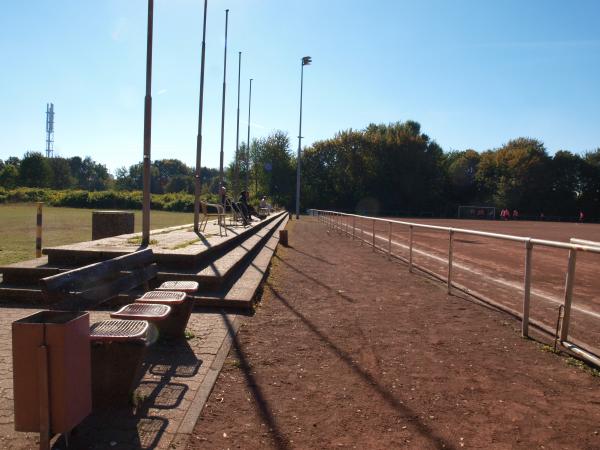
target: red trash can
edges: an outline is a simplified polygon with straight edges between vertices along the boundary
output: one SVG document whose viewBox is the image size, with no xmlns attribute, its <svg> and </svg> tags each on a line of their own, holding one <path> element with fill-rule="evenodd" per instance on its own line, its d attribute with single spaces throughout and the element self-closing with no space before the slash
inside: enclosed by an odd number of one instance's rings
<svg viewBox="0 0 600 450">
<path fill-rule="evenodd" d="M 66 432 L 72 429 L 91 413 L 92 408 L 91 393 L 91 373 L 89 327 L 89 314 L 85 312 L 41 311 L 12 323 L 13 378 L 14 394 L 15 430 L 26 432 L 42 432 L 40 418 L 46 413 L 39 407 L 47 402 L 50 430 L 53 434 Z M 46 385 L 48 394 L 44 399 L 44 390 Z"/>
</svg>

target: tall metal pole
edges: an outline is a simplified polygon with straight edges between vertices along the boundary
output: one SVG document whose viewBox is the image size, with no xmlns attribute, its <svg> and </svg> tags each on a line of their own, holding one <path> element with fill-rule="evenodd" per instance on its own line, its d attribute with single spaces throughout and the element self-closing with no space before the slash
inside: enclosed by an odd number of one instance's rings
<svg viewBox="0 0 600 450">
<path fill-rule="evenodd" d="M 194 228 L 195 232 L 199 232 L 200 194 L 201 196 L 201 163 L 202 141 L 202 131 L 203 109 L 204 85 L 205 53 L 206 26 L 207 10 L 207 0 L 205 0 L 204 5 L 203 32 L 201 58 L 200 88 L 199 99 L 198 131 L 197 136 L 195 177 L 195 190 L 194 213 Z"/>
<path fill-rule="evenodd" d="M 299 130 L 298 139 L 297 162 L 297 175 L 296 198 L 296 219 L 299 219 L 300 203 L 300 192 L 301 162 L 301 155 L 302 123 L 302 107 L 303 85 L 303 78 L 304 58 L 301 64 L 301 81 L 300 104 L 300 109 Z"/>
<path fill-rule="evenodd" d="M 248 191 L 249 181 L 249 176 L 250 166 L 249 162 L 250 156 L 250 127 L 251 109 L 252 87 L 252 83 L 253 79 L 249 79 L 249 95 L 248 116 L 248 120 L 247 141 L 247 145 L 245 159 L 246 166 L 245 185 L 245 190 Z"/>
<path fill-rule="evenodd" d="M 224 151 L 224 136 L 225 114 L 226 81 L 227 52 L 227 42 L 228 20 L 228 14 L 229 10 L 227 8 L 226 12 L 225 25 L 225 35 L 224 58 L 224 64 L 222 98 L 222 112 L 221 135 L 220 158 L 219 186 L 220 190 L 223 185 L 223 173 Z M 221 193 L 219 190 L 219 194 Z"/>
<path fill-rule="evenodd" d="M 233 195 L 237 195 L 237 190 L 239 187 L 239 134 L 240 110 L 240 97 L 241 57 L 242 53 L 241 50 L 238 54 L 238 88 L 237 95 L 238 93 L 237 103 L 237 112 L 236 135 L 236 145 L 234 175 L 234 185 L 236 190 Z"/>
<path fill-rule="evenodd" d="M 145 246 L 149 245 L 150 225 L 150 184 L 151 142 L 151 116 L 152 102 L 151 91 L 152 69 L 152 48 L 153 26 L 153 0 L 148 0 L 148 17 L 147 40 L 146 86 L 144 115 L 143 176 L 143 190 L 142 245 Z"/>
</svg>

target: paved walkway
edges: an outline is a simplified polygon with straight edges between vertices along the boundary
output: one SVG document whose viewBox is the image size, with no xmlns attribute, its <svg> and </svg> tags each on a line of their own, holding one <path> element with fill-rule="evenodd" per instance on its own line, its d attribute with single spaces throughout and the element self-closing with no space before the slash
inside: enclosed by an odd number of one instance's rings
<svg viewBox="0 0 600 450">
<path fill-rule="evenodd" d="M 96 414 L 88 417 L 71 438 L 71 448 L 82 449 L 155 449 L 179 448 L 192 431 L 197 418 L 214 382 L 230 346 L 232 333 L 239 326 L 240 316 L 213 309 L 194 312 L 188 326 L 188 331 L 193 337 L 178 344 L 168 344 L 158 343 L 152 346 L 146 359 L 145 374 L 136 395 L 139 403 L 134 409 L 112 411 L 105 414 Z M 11 450 L 37 448 L 37 434 L 14 432 L 13 406 L 11 323 L 36 311 L 32 309 L 14 308 L 1 308 L 0 313 L 0 448 Z M 91 322 L 105 319 L 109 314 L 105 312 L 91 312 Z M 64 444 L 57 442 L 54 448 L 64 448 Z"/>
</svg>

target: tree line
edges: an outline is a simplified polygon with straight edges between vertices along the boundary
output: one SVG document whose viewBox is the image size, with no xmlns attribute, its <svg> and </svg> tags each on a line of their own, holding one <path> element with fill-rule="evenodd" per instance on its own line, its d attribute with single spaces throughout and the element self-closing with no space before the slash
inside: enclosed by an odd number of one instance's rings
<svg viewBox="0 0 600 450">
<path fill-rule="evenodd" d="M 306 207 L 407 215 L 427 212 L 439 216 L 456 216 L 458 205 L 475 205 L 517 209 L 524 215 L 539 217 L 540 215 L 573 217 L 583 210 L 588 217 L 600 217 L 600 148 L 580 155 L 563 149 L 550 156 L 541 141 L 530 138 L 512 139 L 500 148 L 478 152 L 472 149 L 445 152 L 425 134 L 417 122 L 409 121 L 382 125 L 371 124 L 363 130 L 348 130 L 339 133 L 333 138 L 317 142 L 305 149 L 301 160 L 303 177 L 303 203 Z"/>
<path fill-rule="evenodd" d="M 530 138 L 519 138 L 511 140 L 499 148 L 479 152 L 472 149 L 444 152 L 437 143 L 421 131 L 420 123 L 412 121 L 387 124 L 371 124 L 364 129 L 341 131 L 331 138 L 316 142 L 304 149 L 301 158 L 302 177 L 301 208 L 331 209 L 378 214 L 399 214 L 412 215 L 426 213 L 438 216 L 455 216 L 459 205 L 492 206 L 519 210 L 522 216 L 556 216 L 573 217 L 583 210 L 588 217 L 600 217 L 600 148 L 581 155 L 563 149 L 550 156 L 542 141 Z M 112 176 L 104 165 L 95 162 L 90 158 L 46 158 L 39 153 L 29 152 L 21 159 L 12 157 L 0 162 L 0 186 L 6 189 L 21 186 L 63 189 L 138 191 L 142 189 L 142 163 L 120 168 Z M 249 153 L 246 144 L 241 145 L 238 156 L 225 169 L 225 183 L 230 197 L 234 197 L 247 185 L 254 200 L 265 194 L 272 202 L 291 208 L 295 206 L 296 160 L 288 134 L 276 130 L 267 137 L 252 140 Z M 151 192 L 157 194 L 180 193 L 192 194 L 194 190 L 193 169 L 177 159 L 154 160 L 151 167 Z M 202 168 L 203 194 L 218 193 L 219 174 L 217 169 Z"/>
<path fill-rule="evenodd" d="M 142 190 L 143 178 L 143 168 L 142 163 L 135 164 L 127 168 L 123 167 L 116 170 L 115 176 L 111 174 L 105 165 L 96 162 L 89 157 L 82 158 L 77 156 L 69 158 L 56 157 L 47 158 L 38 152 L 27 152 L 22 158 L 10 157 L 4 161 L 0 160 L 0 187 L 11 189 L 20 187 L 41 188 L 48 188 L 58 190 L 76 189 L 90 191 L 104 191 L 108 190 L 127 191 Z M 151 165 L 151 192 L 157 194 L 187 192 L 194 193 L 194 170 L 177 159 L 154 160 Z M 202 182 L 206 192 L 218 192 L 218 170 L 204 167 L 201 172 Z"/>
</svg>

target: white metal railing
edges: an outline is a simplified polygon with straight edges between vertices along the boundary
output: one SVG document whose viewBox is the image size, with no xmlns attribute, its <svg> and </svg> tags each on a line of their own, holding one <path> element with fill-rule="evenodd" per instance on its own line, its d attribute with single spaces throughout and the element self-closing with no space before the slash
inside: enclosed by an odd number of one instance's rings
<svg viewBox="0 0 600 450">
<path fill-rule="evenodd" d="M 514 311 L 522 320 L 522 336 L 529 337 L 532 266 L 533 251 L 536 246 L 569 250 L 568 262 L 563 300 L 563 316 L 560 329 L 559 338 L 562 345 L 595 365 L 600 366 L 600 358 L 591 352 L 568 341 L 575 274 L 577 253 L 584 252 L 600 254 L 600 244 L 592 241 L 572 239 L 570 243 L 473 230 L 432 225 L 344 213 L 334 211 L 310 209 L 309 214 L 315 216 L 329 226 L 342 231 L 353 239 L 358 239 L 363 243 L 371 244 L 374 251 L 378 248 L 387 254 L 389 260 L 393 256 L 406 262 L 411 273 L 415 267 L 441 279 L 441 276 L 415 264 L 413 260 L 413 241 L 414 229 L 421 229 L 434 230 L 448 233 L 447 272 L 445 280 L 449 294 L 453 287 L 466 290 L 453 282 L 453 252 L 455 235 L 460 234 L 484 237 L 508 241 L 517 242 L 524 244 L 525 262 L 523 280 L 523 304 L 521 312 Z M 408 227 L 408 259 L 392 254 L 392 228 L 395 224 Z M 389 224 L 388 249 L 376 246 L 376 234 L 375 225 L 379 222 Z M 372 241 L 366 239 L 364 226 L 360 226 L 360 237 L 357 233 L 357 219 L 365 221 L 372 221 Z M 352 231 L 349 230 L 350 224 L 348 218 L 351 218 Z M 385 239 L 379 235 L 378 239 Z"/>
</svg>

